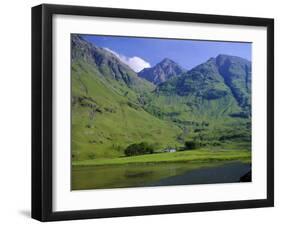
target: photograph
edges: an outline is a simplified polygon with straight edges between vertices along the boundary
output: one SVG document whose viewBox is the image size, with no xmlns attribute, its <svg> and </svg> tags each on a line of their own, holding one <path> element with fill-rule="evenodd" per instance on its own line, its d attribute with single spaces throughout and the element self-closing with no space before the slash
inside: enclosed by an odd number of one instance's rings
<svg viewBox="0 0 281 226">
<path fill-rule="evenodd" d="M 145 187 L 248 182 L 252 181 L 251 152 L 252 122 L 251 97 L 252 75 L 252 43 L 235 41 L 178 39 L 151 37 L 112 36 L 99 34 L 72 34 L 70 35 L 71 55 L 71 190 L 127 188 Z"/>
<path fill-rule="evenodd" d="M 245 8 L 245 14 L 233 13 L 224 14 L 223 10 L 207 14 L 197 10 L 163 11 L 157 6 L 146 9 L 124 7 L 119 4 L 117 8 L 75 5 L 40 4 L 32 7 L 31 16 L 31 106 L 31 218 L 41 221 L 57 221 L 183 213 L 270 207 L 274 205 L 274 18 L 256 17 Z"/>
</svg>

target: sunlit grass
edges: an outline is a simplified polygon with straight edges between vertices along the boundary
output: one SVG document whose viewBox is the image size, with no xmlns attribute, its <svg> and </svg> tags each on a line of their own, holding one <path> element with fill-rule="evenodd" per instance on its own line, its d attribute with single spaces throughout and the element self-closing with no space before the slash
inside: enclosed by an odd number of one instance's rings
<svg viewBox="0 0 281 226">
<path fill-rule="evenodd" d="M 107 159 L 95 159 L 89 160 L 75 161 L 71 164 L 74 166 L 88 166 L 109 165 L 129 164 L 136 163 L 156 163 L 189 162 L 203 162 L 226 161 L 241 161 L 247 163 L 251 163 L 251 152 L 246 150 L 230 150 L 218 151 L 202 149 L 197 150 L 176 152 L 174 153 L 166 153 L 150 154 L 138 156 L 128 157 L 123 157 Z"/>
</svg>

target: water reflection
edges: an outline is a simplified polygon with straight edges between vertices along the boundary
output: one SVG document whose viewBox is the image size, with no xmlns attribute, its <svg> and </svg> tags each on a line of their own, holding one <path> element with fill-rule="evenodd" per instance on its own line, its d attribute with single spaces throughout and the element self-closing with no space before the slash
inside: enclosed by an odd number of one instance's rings
<svg viewBox="0 0 281 226">
<path fill-rule="evenodd" d="M 72 190 L 89 189 L 122 188 L 127 187 L 161 186 L 172 185 L 180 185 L 212 183 L 221 183 L 238 182 L 241 176 L 245 175 L 251 168 L 250 164 L 247 164 L 239 162 L 216 162 L 212 163 L 178 163 L 144 164 L 111 165 L 106 166 L 80 167 L 73 167 L 72 172 Z"/>
</svg>

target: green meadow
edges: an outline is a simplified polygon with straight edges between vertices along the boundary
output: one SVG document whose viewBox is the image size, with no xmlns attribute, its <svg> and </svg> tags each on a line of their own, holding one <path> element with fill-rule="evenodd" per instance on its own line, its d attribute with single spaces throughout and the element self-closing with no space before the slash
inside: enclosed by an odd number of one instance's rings
<svg viewBox="0 0 281 226">
<path fill-rule="evenodd" d="M 176 152 L 174 153 L 160 153 L 145 155 L 131 157 L 107 158 L 92 160 L 85 160 L 74 162 L 73 165 L 74 167 L 81 166 L 93 166 L 112 165 L 133 164 L 148 163 L 153 163 L 158 164 L 163 163 L 194 163 L 194 162 L 198 163 L 211 162 L 240 161 L 246 163 L 251 163 L 251 152 L 246 150 L 216 150 L 196 149 L 198 150 Z"/>
</svg>

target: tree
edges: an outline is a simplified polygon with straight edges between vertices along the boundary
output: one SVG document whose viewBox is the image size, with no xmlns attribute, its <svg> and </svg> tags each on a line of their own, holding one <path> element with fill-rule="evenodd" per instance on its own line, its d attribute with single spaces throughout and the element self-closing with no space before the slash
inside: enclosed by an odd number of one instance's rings
<svg viewBox="0 0 281 226">
<path fill-rule="evenodd" d="M 194 140 L 188 140 L 186 141 L 185 142 L 185 148 L 189 150 L 190 150 L 198 148 L 199 144 L 198 146 L 198 142 L 197 144 Z"/>
<path fill-rule="evenodd" d="M 125 155 L 128 156 L 140 155 L 147 154 L 152 154 L 154 151 L 152 146 L 145 142 L 143 142 L 136 144 L 132 144 L 127 147 L 124 151 Z"/>
</svg>

